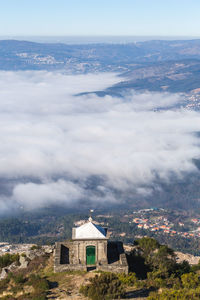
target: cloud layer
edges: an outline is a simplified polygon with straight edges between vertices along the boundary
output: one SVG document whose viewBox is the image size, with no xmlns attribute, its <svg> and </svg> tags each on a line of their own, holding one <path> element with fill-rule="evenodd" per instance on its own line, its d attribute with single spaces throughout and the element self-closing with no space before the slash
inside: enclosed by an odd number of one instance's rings
<svg viewBox="0 0 200 300">
<path fill-rule="evenodd" d="M 4 212 L 11 207 L 23 207 L 27 209 L 37 208 L 55 204 L 70 205 L 84 200 L 99 201 L 119 201 L 113 191 L 131 191 L 146 196 L 151 192 L 151 186 L 155 184 L 158 179 L 169 182 L 174 177 L 182 178 L 186 174 L 197 171 L 192 159 L 200 157 L 199 139 L 195 133 L 200 132 L 200 116 L 198 112 L 180 109 L 168 110 L 157 110 L 158 107 L 167 107 L 177 104 L 182 100 L 181 95 L 162 93 L 134 93 L 127 95 L 120 99 L 109 96 L 101 98 L 93 94 L 74 96 L 79 93 L 102 90 L 118 82 L 119 78 L 114 74 L 96 74 L 69 76 L 59 73 L 41 72 L 0 72 L 0 135 L 1 139 L 0 156 L 0 211 Z"/>
</svg>

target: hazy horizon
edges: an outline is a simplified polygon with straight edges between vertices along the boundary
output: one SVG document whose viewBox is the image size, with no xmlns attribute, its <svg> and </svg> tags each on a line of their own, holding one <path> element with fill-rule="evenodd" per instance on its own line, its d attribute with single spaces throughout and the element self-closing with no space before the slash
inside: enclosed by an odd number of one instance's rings
<svg viewBox="0 0 200 300">
<path fill-rule="evenodd" d="M 187 40 L 200 39 L 200 36 L 157 36 L 159 35 L 151 36 L 131 36 L 121 35 L 117 36 L 103 35 L 94 35 L 96 36 L 90 35 L 86 35 L 58 36 L 45 36 L 41 35 L 41 36 L 32 35 L 28 36 L 24 35 L 8 35 L 2 36 L 1 34 L 0 39 L 1 40 L 13 40 L 28 41 L 44 43 L 45 42 L 50 43 L 54 43 L 77 44 L 85 44 L 100 43 L 123 44 L 141 42 L 149 41 L 154 40 Z"/>
</svg>

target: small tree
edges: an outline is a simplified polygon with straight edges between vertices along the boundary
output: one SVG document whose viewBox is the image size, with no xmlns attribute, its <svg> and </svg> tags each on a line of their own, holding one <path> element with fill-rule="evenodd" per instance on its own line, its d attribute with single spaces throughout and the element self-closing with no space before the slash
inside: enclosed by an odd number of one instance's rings
<svg viewBox="0 0 200 300">
<path fill-rule="evenodd" d="M 148 237 L 144 237 L 140 239 L 137 242 L 143 253 L 143 256 L 146 258 L 157 249 L 159 248 L 160 244 L 153 238 Z"/>
<path fill-rule="evenodd" d="M 152 255 L 151 260 L 152 265 L 154 270 L 160 270 L 161 274 L 163 274 L 163 276 L 168 276 L 174 269 L 176 265 L 176 261 L 174 251 L 167 246 L 165 245 L 161 245 L 157 251 Z"/>
</svg>

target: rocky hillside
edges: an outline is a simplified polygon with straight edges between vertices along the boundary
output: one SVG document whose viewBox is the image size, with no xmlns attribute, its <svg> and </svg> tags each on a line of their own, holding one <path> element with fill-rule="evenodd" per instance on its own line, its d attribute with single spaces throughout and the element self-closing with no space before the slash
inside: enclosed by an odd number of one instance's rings
<svg viewBox="0 0 200 300">
<path fill-rule="evenodd" d="M 1 256 L 0 257 L 0 299 L 6 300 L 25 300 L 31 299 L 35 300 L 56 299 L 68 299 L 74 300 L 89 299 L 80 293 L 80 287 L 90 285 L 95 276 L 99 276 L 103 273 L 95 272 L 82 272 L 78 271 L 57 273 L 53 272 L 54 247 L 50 246 L 33 246 L 29 249 L 20 253 L 7 253 Z M 137 269 L 135 273 L 131 273 L 128 275 L 118 275 L 119 279 L 117 279 L 124 290 L 123 299 L 153 299 L 148 295 L 152 290 L 152 279 L 149 275 L 145 280 L 137 277 Z M 176 255 L 179 266 L 177 270 L 181 267 L 184 272 L 198 272 L 199 268 L 199 257 L 196 257 L 178 252 Z M 130 254 L 139 249 L 135 246 L 125 246 L 126 252 Z M 183 261 L 186 261 L 194 267 L 188 267 Z M 154 290 L 159 288 L 159 286 L 155 285 Z M 134 265 L 138 264 L 140 261 L 135 261 Z M 167 278 L 167 285 L 171 284 Z M 148 242 L 153 242 L 151 238 Z M 196 273 L 188 273 L 192 275 Z M 166 258 L 164 254 L 163 259 Z M 155 275 L 154 272 L 150 273 Z"/>
</svg>

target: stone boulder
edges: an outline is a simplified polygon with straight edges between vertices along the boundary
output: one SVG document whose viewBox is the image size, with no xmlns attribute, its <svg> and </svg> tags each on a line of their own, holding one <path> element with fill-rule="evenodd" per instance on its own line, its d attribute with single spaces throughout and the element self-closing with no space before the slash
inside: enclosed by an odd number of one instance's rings
<svg viewBox="0 0 200 300">
<path fill-rule="evenodd" d="M 28 257 L 31 261 L 32 260 L 37 256 L 34 250 L 28 250 L 27 252 L 26 250 L 26 254 L 25 252 L 27 259 Z"/>
<path fill-rule="evenodd" d="M 29 258 L 31 260 L 32 260 L 36 257 L 40 256 L 44 254 L 44 251 L 40 250 L 28 250 L 30 251 L 26 251 L 26 253 L 25 253 L 28 259 Z"/>
<path fill-rule="evenodd" d="M 0 276 L 0 280 L 2 280 L 6 278 L 8 274 L 8 272 L 7 268 L 3 268 L 1 273 Z"/>
<path fill-rule="evenodd" d="M 25 256 L 20 256 L 19 262 L 20 262 L 19 270 L 20 269 L 27 268 L 28 265 L 30 260 Z"/>
<path fill-rule="evenodd" d="M 12 264 L 5 268 L 9 271 L 7 272 L 12 272 L 12 271 L 17 269 L 19 266 L 16 262 L 13 262 Z"/>
<path fill-rule="evenodd" d="M 0 275 L 0 280 L 5 279 L 7 277 L 8 273 L 14 271 L 19 267 L 16 262 L 13 262 L 12 264 L 2 269 L 2 271 Z"/>
<path fill-rule="evenodd" d="M 45 253 L 48 254 L 49 254 L 53 253 L 54 247 L 50 246 L 46 246 L 43 248 Z"/>
</svg>

